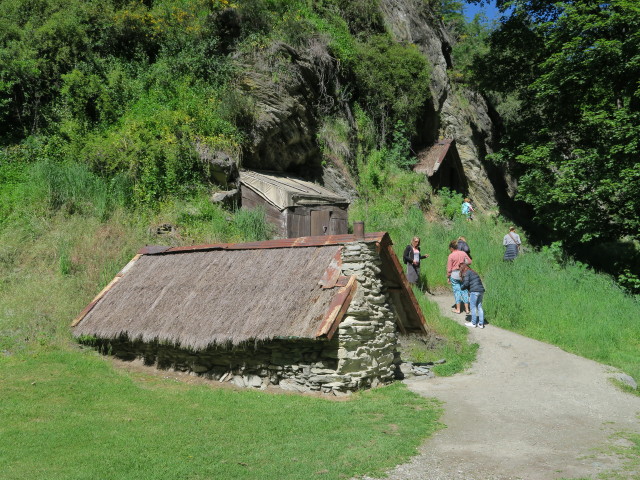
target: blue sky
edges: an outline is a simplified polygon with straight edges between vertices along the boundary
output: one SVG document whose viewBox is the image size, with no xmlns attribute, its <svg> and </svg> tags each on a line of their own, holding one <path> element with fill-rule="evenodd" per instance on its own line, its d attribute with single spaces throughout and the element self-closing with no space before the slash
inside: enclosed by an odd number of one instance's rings
<svg viewBox="0 0 640 480">
<path fill-rule="evenodd" d="M 464 4 L 464 12 L 465 16 L 468 20 L 472 20 L 475 14 L 483 11 L 487 17 L 489 21 L 496 19 L 498 19 L 500 15 L 499 11 L 495 7 L 494 2 L 489 2 L 491 4 L 482 6 L 473 4 Z"/>
</svg>

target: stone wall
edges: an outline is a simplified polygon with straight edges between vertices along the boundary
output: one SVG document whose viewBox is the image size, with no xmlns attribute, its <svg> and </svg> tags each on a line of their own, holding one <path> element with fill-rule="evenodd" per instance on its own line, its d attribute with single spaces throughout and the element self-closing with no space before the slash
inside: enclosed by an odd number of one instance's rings
<svg viewBox="0 0 640 480">
<path fill-rule="evenodd" d="M 395 377 L 400 360 L 397 346 L 396 319 L 380 275 L 381 260 L 375 249 L 375 245 L 355 242 L 345 245 L 342 254 L 343 264 L 342 268 L 344 276 L 356 275 L 358 282 L 356 294 L 338 329 L 337 336 L 339 340 L 337 373 L 342 376 L 342 385 L 336 384 L 338 388 L 350 390 L 369 387 L 392 381 Z"/>
<path fill-rule="evenodd" d="M 268 342 L 245 344 L 233 347 L 215 346 L 196 352 L 157 342 L 145 343 L 124 338 L 116 340 L 99 340 L 96 345 L 103 352 L 125 360 L 142 359 L 146 365 L 196 374 L 221 382 L 229 382 L 241 387 L 265 388 L 273 384 L 287 390 L 320 392 L 339 395 L 389 382 L 395 378 L 400 365 L 394 314 L 380 276 L 381 261 L 373 245 L 355 242 L 344 246 L 342 253 L 344 275 L 356 275 L 358 282 L 356 293 L 339 327 L 331 340 L 293 339 L 275 339 Z"/>
</svg>

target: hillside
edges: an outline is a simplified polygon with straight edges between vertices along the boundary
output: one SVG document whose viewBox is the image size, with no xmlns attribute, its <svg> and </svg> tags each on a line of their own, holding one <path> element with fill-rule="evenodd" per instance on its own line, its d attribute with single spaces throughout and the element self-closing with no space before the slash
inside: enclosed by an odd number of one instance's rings
<svg viewBox="0 0 640 480">
<path fill-rule="evenodd" d="M 339 478 L 382 473 L 415 453 L 420 442 L 439 428 L 440 406 L 395 384 L 337 404 L 316 398 L 230 391 L 182 378 L 152 376 L 119 368 L 73 340 L 68 324 L 144 245 L 183 245 L 264 240 L 274 236 L 263 212 L 211 201 L 212 194 L 235 190 L 239 168 L 283 170 L 323 184 L 351 200 L 349 222 L 364 221 L 367 231 L 389 231 L 397 256 L 415 234 L 428 254 L 416 296 L 434 334 L 433 341 L 404 353 L 415 362 L 447 361 L 432 368 L 437 375 L 454 375 L 473 363 L 478 346 L 468 340 L 466 328 L 441 315 L 430 293 L 448 291 L 445 272 L 448 241 L 464 234 L 472 249 L 475 267 L 488 286 L 484 309 L 491 323 L 618 369 L 640 381 L 640 293 L 637 214 L 638 145 L 638 6 L 631 0 L 617 0 L 591 8 L 565 1 L 550 6 L 517 0 L 512 19 L 492 28 L 478 20 L 465 23 L 457 1 L 389 0 L 143 0 L 6 0 L 0 3 L 0 374 L 2 424 L 0 468 L 8 478 L 93 478 L 105 474 L 114 478 L 257 478 L 263 472 L 291 472 L 287 478 Z M 458 192 L 445 188 L 434 191 L 424 176 L 410 171 L 417 159 L 440 138 L 455 139 L 467 188 Z M 517 225 L 525 244 L 524 254 L 513 263 L 502 262 L 502 238 L 511 224 Z M 479 212 L 471 223 L 459 215 L 463 195 L 470 195 Z M 589 39 L 584 56 L 562 56 L 578 37 Z M 331 470 L 319 445 L 330 444 L 341 452 Z M 606 84 L 608 68 L 616 72 L 613 92 Z M 581 37 L 584 24 L 598 25 Z"/>
</svg>

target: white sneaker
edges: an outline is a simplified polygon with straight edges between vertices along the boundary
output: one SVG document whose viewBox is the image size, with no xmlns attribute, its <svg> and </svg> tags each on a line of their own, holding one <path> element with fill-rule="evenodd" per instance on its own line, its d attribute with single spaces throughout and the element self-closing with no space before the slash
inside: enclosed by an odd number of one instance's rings
<svg viewBox="0 0 640 480">
<path fill-rule="evenodd" d="M 485 329 L 484 324 L 480 325 L 479 324 L 479 328 L 480 328 L 484 329 L 484 327 Z"/>
<path fill-rule="evenodd" d="M 465 326 L 466 326 L 474 328 L 476 327 L 476 325 L 470 322 L 465 322 Z"/>
</svg>

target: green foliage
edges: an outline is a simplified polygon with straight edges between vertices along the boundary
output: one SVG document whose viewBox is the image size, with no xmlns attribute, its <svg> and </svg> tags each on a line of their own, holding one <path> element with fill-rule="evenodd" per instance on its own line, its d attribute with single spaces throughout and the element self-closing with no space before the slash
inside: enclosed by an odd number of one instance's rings
<svg viewBox="0 0 640 480">
<path fill-rule="evenodd" d="M 255 241 L 268 240 L 273 236 L 274 228 L 267 222 L 265 212 L 263 208 L 258 208 L 254 209 L 241 209 L 236 212 L 234 216 L 234 221 L 239 231 L 242 232 L 244 239 L 250 241 Z"/>
<path fill-rule="evenodd" d="M 18 222 L 23 218 L 25 211 L 37 209 L 42 212 L 51 211 L 72 215 L 76 214 L 94 216 L 103 219 L 107 218 L 114 209 L 128 206 L 131 198 L 131 186 L 125 177 L 121 175 L 114 176 L 109 179 L 102 178 L 91 172 L 86 165 L 71 162 L 59 164 L 49 160 L 42 160 L 29 165 L 11 163 L 0 166 L 0 176 L 8 179 L 11 183 L 5 184 L 0 196 L 0 205 L 3 211 L 3 220 Z"/>
<path fill-rule="evenodd" d="M 252 121 L 251 105 L 225 85 L 233 73 L 229 58 L 221 53 L 220 32 L 224 25 L 221 15 L 232 7 L 226 0 L 185 2 L 166 0 L 148 5 L 142 2 L 122 3 L 117 1 L 95 2 L 44 0 L 35 3 L 24 0 L 10 0 L 0 5 L 0 123 L 1 140 L 14 141 L 39 137 L 44 146 L 37 151 L 37 158 L 74 159 L 108 175 L 126 174 L 133 181 L 136 202 L 151 202 L 207 181 L 206 167 L 196 161 L 195 146 L 199 144 L 237 154 L 242 129 L 248 130 Z"/>
<path fill-rule="evenodd" d="M 519 179 L 519 198 L 534 208 L 536 222 L 550 232 L 549 240 L 562 240 L 569 246 L 614 240 L 628 235 L 635 240 L 639 236 L 640 182 L 640 93 L 637 83 L 640 72 L 640 40 L 640 4 L 626 0 L 606 2 L 527 2 L 519 0 L 511 3 L 513 9 L 509 17 L 490 37 L 491 50 L 477 66 L 476 73 L 483 87 L 513 101 L 501 150 L 495 157 L 512 162 Z"/>
<path fill-rule="evenodd" d="M 35 2 L 24 0 L 8 0 L 0 4 L 0 98 L 0 123 L 2 127 L 2 138 L 13 138 L 36 133 L 54 113 L 52 102 L 59 91 L 61 75 L 70 71 L 92 51 L 88 29 L 102 24 L 110 9 L 97 7 L 103 2 L 73 0 L 69 2 L 50 0 Z"/>
<path fill-rule="evenodd" d="M 28 181 L 28 168 L 27 164 L 20 162 L 7 160 L 5 156 L 0 156 L 0 228 L 25 201 L 22 194 L 22 190 Z"/>
<path fill-rule="evenodd" d="M 366 161 L 361 161 L 358 167 L 359 175 L 359 192 L 362 198 L 353 204 L 350 210 L 361 212 L 367 212 L 367 216 L 372 214 L 381 216 L 381 221 L 403 216 L 410 206 L 425 205 L 429 203 L 430 188 L 423 176 L 400 168 L 388 161 L 388 151 L 383 149 L 371 152 Z"/>
<path fill-rule="evenodd" d="M 617 277 L 618 284 L 627 291 L 631 293 L 636 295 L 640 295 L 640 275 L 637 273 L 633 273 L 629 268 L 625 268 Z"/>
<path fill-rule="evenodd" d="M 200 243 L 220 243 L 269 240 L 273 235 L 273 227 L 267 221 L 264 209 L 259 208 L 253 209 L 238 209 L 234 213 L 230 213 L 218 205 L 211 202 L 206 194 L 197 195 L 185 202 L 180 202 L 169 209 L 177 211 L 176 220 L 177 225 L 183 235 Z"/>
<path fill-rule="evenodd" d="M 491 30 L 485 19 L 481 14 L 477 14 L 471 22 L 461 21 L 461 19 L 457 19 L 453 27 L 454 34 L 456 39 L 452 49 L 453 72 L 449 74 L 455 81 L 461 81 L 475 86 L 476 84 L 473 68 L 474 61 L 479 57 L 488 54 L 488 40 Z"/>
<path fill-rule="evenodd" d="M 346 166 L 350 164 L 354 156 L 351 150 L 352 132 L 349 123 L 343 118 L 325 117 L 318 131 L 317 140 L 324 158 L 341 160 Z"/>
<path fill-rule="evenodd" d="M 388 155 L 388 161 L 398 167 L 410 169 L 409 168 L 416 164 L 416 158 L 412 154 L 410 140 L 407 138 L 405 125 L 402 121 L 398 121 L 392 133 L 392 140 Z"/>
<path fill-rule="evenodd" d="M 379 0 L 328 0 L 323 3 L 337 8 L 340 14 L 344 19 L 348 25 L 351 33 L 358 36 L 364 36 L 377 33 L 384 33 L 385 30 L 384 23 L 380 9 Z"/>
<path fill-rule="evenodd" d="M 436 200 L 436 204 L 440 211 L 442 216 L 449 219 L 453 219 L 461 216 L 461 206 L 464 200 L 463 195 L 447 188 L 448 187 L 444 187 L 439 190 Z"/>
<path fill-rule="evenodd" d="M 84 140 L 85 144 L 78 156 L 91 164 L 93 169 L 111 174 L 126 173 L 134 182 L 134 195 L 137 202 L 148 203 L 158 200 L 167 195 L 182 193 L 208 181 L 208 166 L 197 157 L 196 146 L 205 147 L 212 151 L 220 150 L 235 154 L 239 151 L 238 140 L 241 136 L 230 121 L 225 121 L 219 112 L 224 108 L 225 115 L 244 115 L 241 110 L 245 105 L 218 101 L 219 92 L 203 87 L 177 84 L 171 98 L 171 92 L 163 89 L 154 90 L 134 104 L 117 125 L 102 132 L 97 132 Z"/>
<path fill-rule="evenodd" d="M 389 35 L 373 35 L 358 44 L 358 60 L 353 66 L 358 92 L 358 101 L 380 128 L 377 136 L 383 144 L 389 139 L 390 127 L 402 122 L 406 126 L 408 135 L 413 137 L 418 116 L 430 94 L 429 83 L 429 66 L 425 58 L 414 45 L 403 45 L 393 42 Z"/>
<path fill-rule="evenodd" d="M 488 287 L 488 292 L 500 293 L 486 296 L 485 314 L 490 322 L 540 340 L 558 345 L 568 351 L 620 368 L 635 378 L 640 378 L 640 363 L 637 358 L 640 334 L 640 326 L 636 320 L 640 314 L 640 303 L 625 294 L 608 276 L 595 274 L 583 264 L 567 260 L 560 266 L 552 249 L 541 253 L 527 253 L 511 263 L 495 265 L 485 271 L 485 283 Z"/>
</svg>

